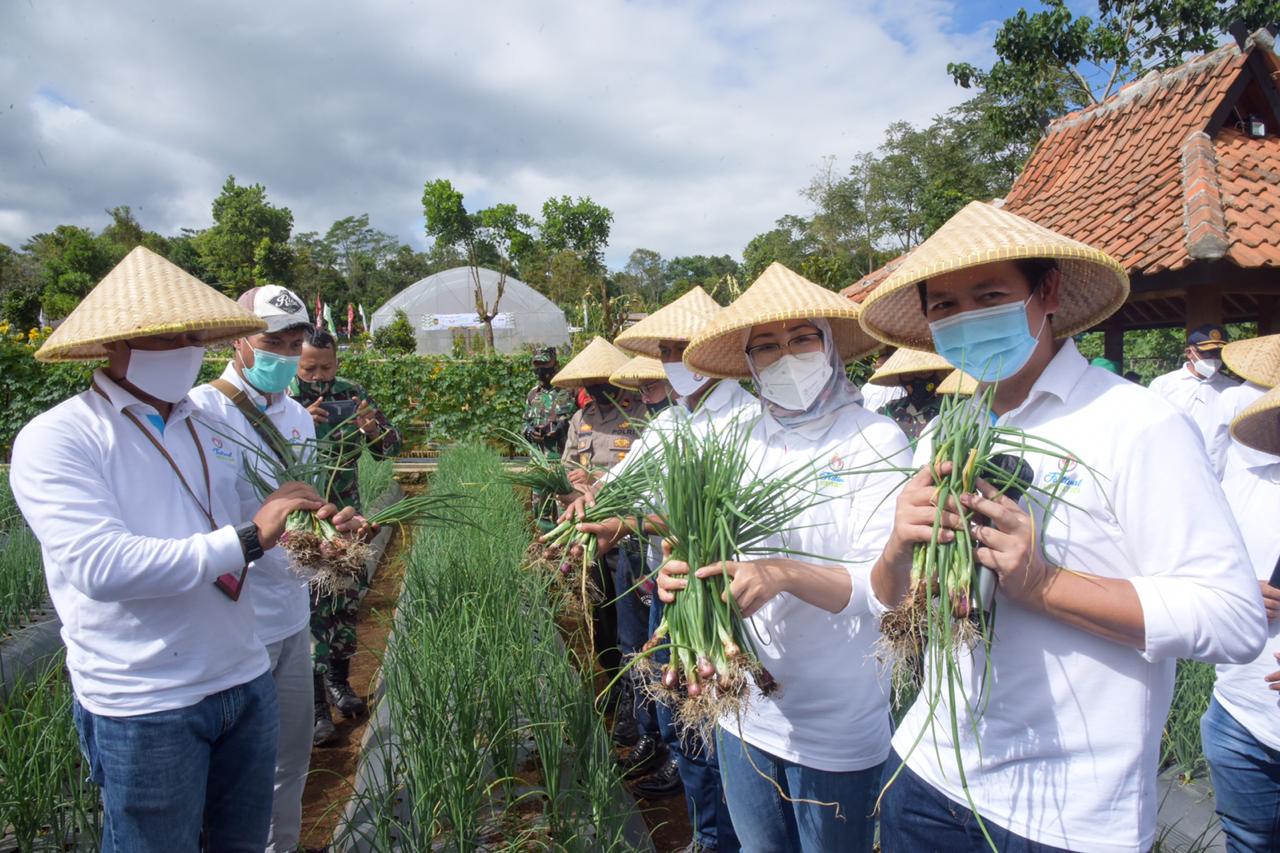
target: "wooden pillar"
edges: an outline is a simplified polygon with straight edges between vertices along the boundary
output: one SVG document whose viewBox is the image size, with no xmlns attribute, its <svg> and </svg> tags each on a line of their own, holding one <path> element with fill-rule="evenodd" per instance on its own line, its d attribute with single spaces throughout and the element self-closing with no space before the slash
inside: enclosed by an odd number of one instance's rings
<svg viewBox="0 0 1280 853">
<path fill-rule="evenodd" d="M 1189 286 L 1186 290 L 1186 331 L 1188 332 L 1200 326 L 1211 323 L 1221 324 L 1224 317 L 1220 285 L 1205 283 Z"/>
<path fill-rule="evenodd" d="M 1104 356 L 1116 364 L 1123 373 L 1124 367 L 1124 328 L 1117 324 L 1107 326 L 1104 330 Z"/>
<path fill-rule="evenodd" d="M 1280 333 L 1280 297 L 1274 296 L 1258 296 L 1257 300 L 1258 310 L 1258 335 L 1261 336 Z"/>
</svg>

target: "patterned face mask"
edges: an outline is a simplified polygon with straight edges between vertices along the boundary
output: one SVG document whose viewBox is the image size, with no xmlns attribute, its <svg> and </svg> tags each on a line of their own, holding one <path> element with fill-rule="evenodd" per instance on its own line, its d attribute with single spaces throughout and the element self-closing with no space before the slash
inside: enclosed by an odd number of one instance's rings
<svg viewBox="0 0 1280 853">
<path fill-rule="evenodd" d="M 316 381 L 308 381 L 297 377 L 296 384 L 299 390 L 299 396 L 309 399 L 327 398 L 331 395 L 334 384 L 334 380 Z"/>
</svg>

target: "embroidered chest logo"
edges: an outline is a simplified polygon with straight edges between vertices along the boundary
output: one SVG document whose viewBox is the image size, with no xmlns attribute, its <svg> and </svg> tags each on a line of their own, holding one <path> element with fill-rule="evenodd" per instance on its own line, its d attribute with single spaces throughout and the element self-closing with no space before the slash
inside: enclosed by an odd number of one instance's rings
<svg viewBox="0 0 1280 853">
<path fill-rule="evenodd" d="M 215 457 L 220 459 L 231 460 L 233 457 L 233 453 L 225 447 L 223 440 L 217 436 L 213 436 L 211 439 L 212 450 Z"/>
<path fill-rule="evenodd" d="M 1078 459 L 1073 456 L 1068 456 L 1059 461 L 1058 470 L 1047 472 L 1042 479 L 1046 485 L 1058 486 L 1063 490 L 1079 490 L 1083 482 L 1078 470 L 1079 466 Z"/>
</svg>

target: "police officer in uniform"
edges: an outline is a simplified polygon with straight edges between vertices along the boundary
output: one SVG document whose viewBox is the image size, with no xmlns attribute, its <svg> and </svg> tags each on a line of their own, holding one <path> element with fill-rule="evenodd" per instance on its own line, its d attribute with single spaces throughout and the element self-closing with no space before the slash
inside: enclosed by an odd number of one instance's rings
<svg viewBox="0 0 1280 853">
<path fill-rule="evenodd" d="M 596 480 L 601 473 L 624 459 L 638 436 L 637 428 L 643 424 L 647 410 L 634 392 L 610 386 L 609 377 L 629 361 L 630 357 L 604 339 L 597 336 L 554 377 L 552 384 L 559 388 L 583 388 L 591 400 L 569 419 L 564 456 L 571 482 L 582 484 Z M 621 665 L 621 654 L 617 644 L 617 615 L 615 599 L 619 589 L 629 589 L 632 567 L 640 565 L 640 554 L 633 536 L 624 541 L 626 549 L 615 548 L 602 555 L 596 569 L 596 581 L 602 592 L 604 604 L 593 609 L 593 627 L 598 661 L 610 678 Z"/>
</svg>

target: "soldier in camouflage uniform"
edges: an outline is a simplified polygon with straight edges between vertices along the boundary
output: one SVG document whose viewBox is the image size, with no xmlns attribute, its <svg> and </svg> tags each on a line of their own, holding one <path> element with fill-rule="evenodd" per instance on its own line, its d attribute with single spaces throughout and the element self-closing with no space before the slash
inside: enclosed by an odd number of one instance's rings
<svg viewBox="0 0 1280 853">
<path fill-rule="evenodd" d="M 365 446 L 374 454 L 388 458 L 400 452 L 401 436 L 359 385 L 336 376 L 338 367 L 336 345 L 332 336 L 321 329 L 314 332 L 304 344 L 297 374 L 288 393 L 311 411 L 319 439 L 342 442 L 333 460 L 341 469 L 334 479 L 329 499 L 339 506 L 359 506 L 357 462 Z M 326 595 L 312 593 L 311 624 L 316 713 L 313 740 L 318 746 L 330 742 L 336 734 L 329 712 L 330 701 L 347 717 L 365 712 L 366 704 L 350 687 L 349 665 L 356 646 L 356 620 L 360 603 L 369 585 L 363 576 Z M 354 414 L 338 423 L 332 423 L 323 403 L 355 402 Z"/>
<path fill-rule="evenodd" d="M 571 390 L 552 387 L 551 380 L 559 368 L 555 347 L 540 347 L 533 352 L 533 366 L 538 382 L 527 394 L 522 431 L 526 439 L 554 457 L 562 454 L 570 419 L 578 408 L 575 394 Z M 547 529 L 553 526 L 557 512 L 555 503 L 546 495 L 535 493 L 532 497 L 532 508 L 541 525 Z"/>
<path fill-rule="evenodd" d="M 907 392 L 904 396 L 891 401 L 880 409 L 880 413 L 892 418 L 904 432 L 914 447 L 919 436 L 925 428 L 939 414 L 942 398 L 935 392 L 945 373 L 906 376 L 900 386 Z"/>
</svg>

